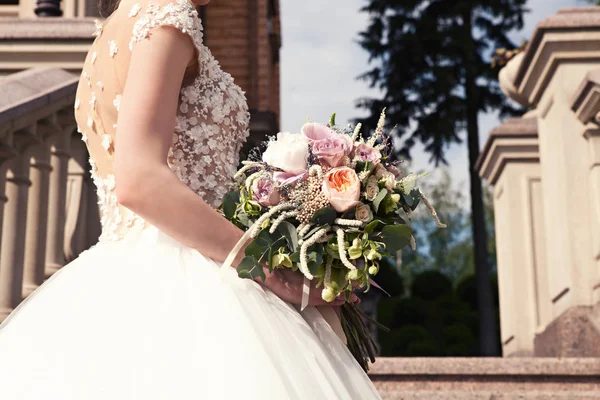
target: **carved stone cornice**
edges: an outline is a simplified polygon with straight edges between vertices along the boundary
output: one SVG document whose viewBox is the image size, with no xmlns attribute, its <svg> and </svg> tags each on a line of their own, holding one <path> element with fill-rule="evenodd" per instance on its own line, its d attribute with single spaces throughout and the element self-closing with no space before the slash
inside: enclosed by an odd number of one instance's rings
<svg viewBox="0 0 600 400">
<path fill-rule="evenodd" d="M 559 65 L 564 62 L 600 62 L 600 7 L 581 7 L 561 10 L 557 15 L 550 16 L 538 24 L 521 60 L 514 78 L 514 86 L 521 97 L 527 100 L 529 104 L 536 105 L 550 82 Z"/>
<path fill-rule="evenodd" d="M 600 126 L 600 69 L 588 73 L 578 89 L 573 99 L 571 108 L 575 113 L 577 117 L 583 124 L 594 123 Z"/>
<path fill-rule="evenodd" d="M 497 128 L 492 131 L 478 159 L 475 167 L 481 177 L 486 179 L 492 185 L 496 183 L 506 165 L 511 162 L 529 163 L 539 163 L 539 149 L 536 117 L 528 117 L 526 118 L 513 118 L 508 120 Z"/>
</svg>

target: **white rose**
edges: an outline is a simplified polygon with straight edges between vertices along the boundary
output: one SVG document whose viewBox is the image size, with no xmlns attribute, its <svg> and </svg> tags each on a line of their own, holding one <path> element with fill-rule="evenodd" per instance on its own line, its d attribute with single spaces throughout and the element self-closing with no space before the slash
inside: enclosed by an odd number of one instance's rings
<svg viewBox="0 0 600 400">
<path fill-rule="evenodd" d="M 360 221 L 366 224 L 372 221 L 373 219 L 373 215 L 371 210 L 370 207 L 362 203 L 359 203 L 356 207 L 355 214 L 355 218 Z"/>
<path fill-rule="evenodd" d="M 384 182 L 385 186 L 388 191 L 392 191 L 396 185 L 396 180 L 394 175 L 390 173 L 388 173 L 383 175 L 382 179 Z"/>
<path fill-rule="evenodd" d="M 365 196 L 367 200 L 372 201 L 373 201 L 378 194 L 379 193 L 378 180 L 375 176 L 372 176 L 368 178 L 366 186 L 366 191 Z"/>
<path fill-rule="evenodd" d="M 298 175 L 306 171 L 307 167 L 308 148 L 308 140 L 305 136 L 298 134 L 294 134 L 283 132 L 277 134 L 277 140 L 270 142 L 265 152 L 263 153 L 262 160 L 273 167 L 279 168 L 285 172 Z"/>
</svg>

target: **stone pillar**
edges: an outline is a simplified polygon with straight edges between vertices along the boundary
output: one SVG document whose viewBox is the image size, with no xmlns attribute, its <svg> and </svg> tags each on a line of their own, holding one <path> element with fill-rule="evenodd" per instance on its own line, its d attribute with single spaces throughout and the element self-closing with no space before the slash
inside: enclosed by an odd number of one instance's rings
<svg viewBox="0 0 600 400">
<path fill-rule="evenodd" d="M 573 110 L 578 118 L 585 127 L 583 135 L 587 141 L 588 147 L 588 160 L 589 174 L 588 179 L 591 193 L 590 200 L 591 215 L 593 223 L 591 224 L 592 232 L 592 257 L 594 261 L 592 276 L 593 303 L 596 304 L 600 303 L 600 68 L 589 73 L 581 84 L 573 101 Z"/>
<path fill-rule="evenodd" d="M 9 163 L 6 179 L 6 188 L 5 192 L 8 199 L 5 208 L 5 217 L 3 223 L 3 232 L 0 259 L 0 320 L 4 320 L 20 302 L 22 298 L 23 268 L 27 210 L 27 202 L 28 192 L 31 182 L 28 177 L 29 171 L 29 160 L 26 156 L 22 155 L 13 159 Z"/>
<path fill-rule="evenodd" d="M 600 7 L 583 7 L 563 10 L 539 23 L 524 53 L 509 62 L 504 73 L 500 73 L 500 83 L 505 93 L 514 100 L 537 110 L 541 183 L 541 196 L 544 200 L 543 210 L 545 227 L 545 259 L 547 273 L 536 278 L 538 288 L 544 288 L 549 293 L 541 310 L 549 310 L 549 320 L 542 317 L 534 341 L 534 356 L 567 357 L 600 356 L 600 313 L 598 301 L 598 269 L 596 232 L 598 228 L 597 207 L 599 196 L 595 194 L 598 180 L 596 169 L 595 130 L 590 128 L 578 111 L 583 103 L 593 104 L 593 90 L 585 89 L 590 71 L 600 70 Z M 500 215 L 502 224 L 514 218 L 514 210 L 505 209 Z M 523 239 L 533 240 L 532 236 Z"/>
<path fill-rule="evenodd" d="M 50 150 L 48 145 L 43 143 L 35 147 L 32 151 L 30 159 L 30 174 L 31 186 L 27 208 L 27 215 L 26 236 L 24 266 L 23 297 L 26 297 L 34 291 L 37 287 L 43 283 L 45 279 L 44 268 L 46 252 L 46 245 L 48 210 L 49 177 L 52 169 L 50 163 Z"/>
<path fill-rule="evenodd" d="M 481 176 L 494 186 L 494 201 L 501 328 L 501 339 L 504 356 L 527 356 L 533 354 L 535 331 L 545 322 L 549 321 L 549 311 L 547 307 L 547 285 L 542 284 L 547 278 L 545 251 L 542 185 L 540 168 L 536 118 L 531 116 L 527 118 L 517 118 L 509 120 L 492 132 L 478 161 L 477 167 Z"/>
<path fill-rule="evenodd" d="M 65 264 L 64 249 L 64 232 L 66 217 L 66 197 L 69 154 L 70 132 L 65 132 L 51 137 L 49 141 L 51 157 L 51 163 L 52 171 L 50 175 L 50 181 L 48 203 L 48 218 L 45 273 L 46 277 L 50 276 Z"/>
</svg>

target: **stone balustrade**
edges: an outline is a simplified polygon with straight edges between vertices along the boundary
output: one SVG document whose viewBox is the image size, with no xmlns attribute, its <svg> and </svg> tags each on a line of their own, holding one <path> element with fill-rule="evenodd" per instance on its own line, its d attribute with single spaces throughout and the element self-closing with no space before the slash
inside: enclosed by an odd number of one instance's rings
<svg viewBox="0 0 600 400">
<path fill-rule="evenodd" d="M 13 74 L 0 81 L 0 321 L 4 319 L 21 301 L 68 261 L 95 242 L 99 234 L 98 210 L 91 182 L 88 176 L 87 152 L 80 139 L 73 114 L 73 106 L 78 77 L 61 69 L 51 68 L 39 68 Z"/>
</svg>

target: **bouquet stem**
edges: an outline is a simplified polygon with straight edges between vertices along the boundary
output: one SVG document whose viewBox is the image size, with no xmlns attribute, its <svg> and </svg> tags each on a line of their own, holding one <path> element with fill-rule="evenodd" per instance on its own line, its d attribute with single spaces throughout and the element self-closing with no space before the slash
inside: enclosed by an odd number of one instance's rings
<svg viewBox="0 0 600 400">
<path fill-rule="evenodd" d="M 372 336 L 370 331 L 366 325 L 363 318 L 367 319 L 385 331 L 389 331 L 389 329 L 368 316 L 354 303 L 345 303 L 341 308 L 341 321 L 342 327 L 347 338 L 347 346 L 352 354 L 361 366 L 365 372 L 369 372 L 369 363 L 375 362 L 375 358 L 379 355 L 380 349 Z"/>
</svg>

